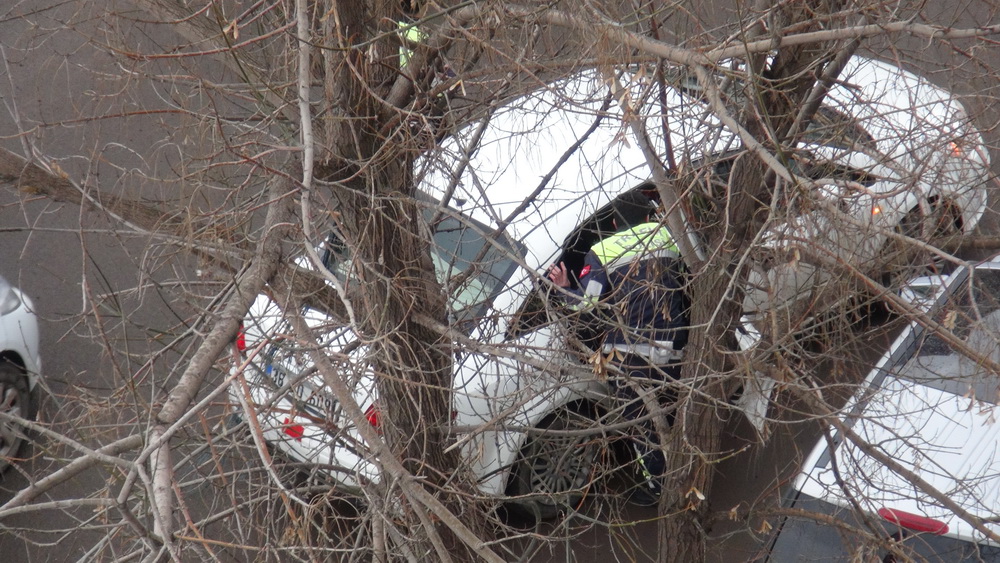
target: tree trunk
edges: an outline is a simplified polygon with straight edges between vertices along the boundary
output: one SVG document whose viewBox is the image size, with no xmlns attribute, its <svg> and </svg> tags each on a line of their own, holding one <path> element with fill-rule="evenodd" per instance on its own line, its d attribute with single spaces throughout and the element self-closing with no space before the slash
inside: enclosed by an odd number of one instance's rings
<svg viewBox="0 0 1000 563">
<path fill-rule="evenodd" d="M 714 400 L 690 400 L 683 406 L 672 432 L 667 464 L 668 471 L 665 489 L 669 494 L 664 522 L 659 534 L 661 561 L 704 561 L 709 505 L 701 499 L 711 490 L 714 477 L 714 463 L 720 455 L 721 434 L 724 418 L 717 412 L 733 391 L 726 375 L 732 372 L 726 358 L 736 346 L 733 335 L 742 313 L 742 299 L 738 288 L 744 287 L 746 276 L 737 266 L 762 226 L 773 196 L 774 174 L 763 160 L 749 153 L 736 162 L 729 179 L 724 215 L 703 230 L 712 257 L 694 277 L 689 291 L 692 296 L 691 324 L 701 329 L 692 331 L 689 360 L 684 369 L 683 379 Z M 796 142 L 786 137 L 793 129 L 798 109 L 813 87 L 822 69 L 821 58 L 828 54 L 826 45 L 811 44 L 780 49 L 769 63 L 758 62 L 763 69 L 756 83 L 748 85 L 752 92 L 739 120 L 747 133 L 772 154 L 781 154 L 782 145 Z M 780 39 L 784 26 L 808 21 L 815 27 L 818 13 L 833 13 L 838 2 L 817 1 L 804 5 L 795 5 L 776 11 L 771 31 Z"/>
<path fill-rule="evenodd" d="M 706 540 L 704 526 L 710 509 L 704 498 L 712 487 L 714 466 L 710 463 L 720 451 L 721 433 L 725 419 L 718 414 L 719 403 L 709 403 L 692 395 L 678 413 L 667 452 L 668 458 L 665 491 L 669 495 L 667 513 L 671 515 L 659 529 L 659 553 L 662 561 L 703 561 Z M 728 396 L 726 381 L 718 379 L 730 371 L 727 351 L 733 347 L 732 329 L 740 317 L 740 304 L 727 296 L 732 279 L 730 272 L 720 261 L 726 258 L 720 255 L 719 262 L 710 261 L 696 278 L 697 298 L 692 300 L 691 322 L 693 326 L 701 326 L 705 329 L 693 331 L 687 349 L 701 352 L 695 369 L 690 365 L 686 366 L 684 380 L 701 392 L 719 398 Z"/>
<path fill-rule="evenodd" d="M 370 346 L 379 399 L 379 421 L 384 440 L 406 468 L 439 497 L 442 490 L 471 492 L 472 480 L 454 478 L 459 462 L 459 450 L 447 453 L 453 371 L 450 343 L 414 319 L 424 318 L 447 319 L 447 300 L 436 276 L 430 253 L 430 236 L 416 194 L 412 173 L 413 153 L 407 146 L 408 136 L 384 138 L 385 123 L 399 120 L 396 109 L 383 103 L 399 71 L 395 22 L 401 20 L 399 1 L 345 2 L 327 1 L 329 12 L 336 15 L 323 21 L 340 23 L 327 29 L 326 44 L 340 45 L 342 50 L 328 50 L 324 57 L 325 103 L 330 110 L 322 126 L 326 149 L 318 169 L 323 179 L 335 183 L 334 195 L 341 205 L 334 211 L 335 221 L 352 253 L 351 276 L 360 291 L 355 329 Z M 390 517 L 407 519 L 405 535 L 426 545 L 412 546 L 414 553 L 437 552 L 439 556 L 471 561 L 474 557 L 436 517 L 422 514 L 422 506 L 406 506 Z M 477 534 L 485 531 L 484 516 L 468 516 L 468 509 L 462 518 Z M 441 499 L 449 509 L 459 511 L 459 496 Z M 425 528 L 429 521 L 437 522 L 432 531 Z M 386 492 L 399 498 L 398 490 Z"/>
</svg>

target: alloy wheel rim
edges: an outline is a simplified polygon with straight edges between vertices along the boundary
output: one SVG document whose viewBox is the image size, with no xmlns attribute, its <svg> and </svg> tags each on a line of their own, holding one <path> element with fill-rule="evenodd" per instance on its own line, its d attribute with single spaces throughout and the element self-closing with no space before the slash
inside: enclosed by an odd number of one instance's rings
<svg viewBox="0 0 1000 563">
<path fill-rule="evenodd" d="M 550 437 L 538 444 L 538 448 L 531 464 L 530 479 L 531 490 L 543 496 L 540 501 L 547 504 L 559 504 L 561 497 L 574 490 L 581 490 L 589 481 L 593 464 L 597 457 L 597 447 L 591 439 L 568 437 Z"/>
</svg>

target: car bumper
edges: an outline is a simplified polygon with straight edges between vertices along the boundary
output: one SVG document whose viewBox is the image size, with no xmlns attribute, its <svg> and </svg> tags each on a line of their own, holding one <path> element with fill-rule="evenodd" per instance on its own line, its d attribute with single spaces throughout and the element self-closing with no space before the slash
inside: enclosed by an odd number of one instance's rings
<svg viewBox="0 0 1000 563">
<path fill-rule="evenodd" d="M 12 289 L 22 302 L 18 307 L 0 318 L 0 343 L 2 343 L 3 352 L 15 354 L 29 376 L 29 381 L 32 391 L 37 383 L 37 378 L 42 369 L 39 348 L 39 331 L 37 318 L 34 312 L 33 302 L 20 290 Z"/>
<path fill-rule="evenodd" d="M 323 411 L 315 405 L 288 399 L 288 389 L 277 389 L 270 376 L 269 367 L 251 361 L 244 373 L 246 387 L 237 379 L 230 387 L 230 397 L 240 408 L 245 416 L 256 420 L 263 441 L 275 447 L 291 460 L 320 470 L 328 477 L 347 489 L 360 489 L 361 484 L 380 480 L 380 473 L 363 443 L 356 429 L 347 425 L 336 425 L 331 419 L 344 420 L 343 416 L 323 416 Z M 331 409 L 337 406 L 328 404 L 324 408 Z"/>
</svg>

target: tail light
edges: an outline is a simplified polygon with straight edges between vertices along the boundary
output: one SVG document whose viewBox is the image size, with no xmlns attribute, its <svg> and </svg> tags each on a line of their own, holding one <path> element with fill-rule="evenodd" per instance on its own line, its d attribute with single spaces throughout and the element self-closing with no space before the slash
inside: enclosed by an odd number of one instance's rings
<svg viewBox="0 0 1000 563">
<path fill-rule="evenodd" d="M 381 413 L 377 403 L 374 403 L 365 410 L 364 414 L 366 419 L 370 425 L 381 433 L 380 426 L 380 421 Z M 451 413 L 451 421 L 453 422 L 457 419 L 458 411 L 453 410 Z"/>
<path fill-rule="evenodd" d="M 938 535 L 942 535 L 948 533 L 949 529 L 947 524 L 938 520 L 896 509 L 888 508 L 880 508 L 877 513 L 885 520 L 906 529 L 918 532 L 924 532 Z"/>
<path fill-rule="evenodd" d="M 286 417 L 283 423 L 283 429 L 285 433 L 300 442 L 304 434 L 304 426 L 299 424 L 293 424 L 293 422 L 290 418 Z"/>
<path fill-rule="evenodd" d="M 381 432 L 380 428 L 380 411 L 377 404 L 373 403 L 364 413 L 367 420 L 372 427 Z"/>
<path fill-rule="evenodd" d="M 241 322 L 238 327 L 237 336 L 236 334 L 235 343 L 238 351 L 243 352 L 246 350 L 246 336 L 245 327 L 243 323 Z"/>
</svg>

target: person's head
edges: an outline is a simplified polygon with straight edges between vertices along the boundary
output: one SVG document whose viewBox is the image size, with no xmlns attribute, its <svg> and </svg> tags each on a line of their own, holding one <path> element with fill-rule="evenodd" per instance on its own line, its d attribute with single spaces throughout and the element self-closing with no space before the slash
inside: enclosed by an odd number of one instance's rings
<svg viewBox="0 0 1000 563">
<path fill-rule="evenodd" d="M 655 210 L 655 205 L 649 198 L 644 195 L 640 189 L 636 189 L 625 193 L 617 198 L 612 202 L 612 216 L 615 221 L 616 228 L 623 229 L 631 227 L 647 222 Z"/>
</svg>

